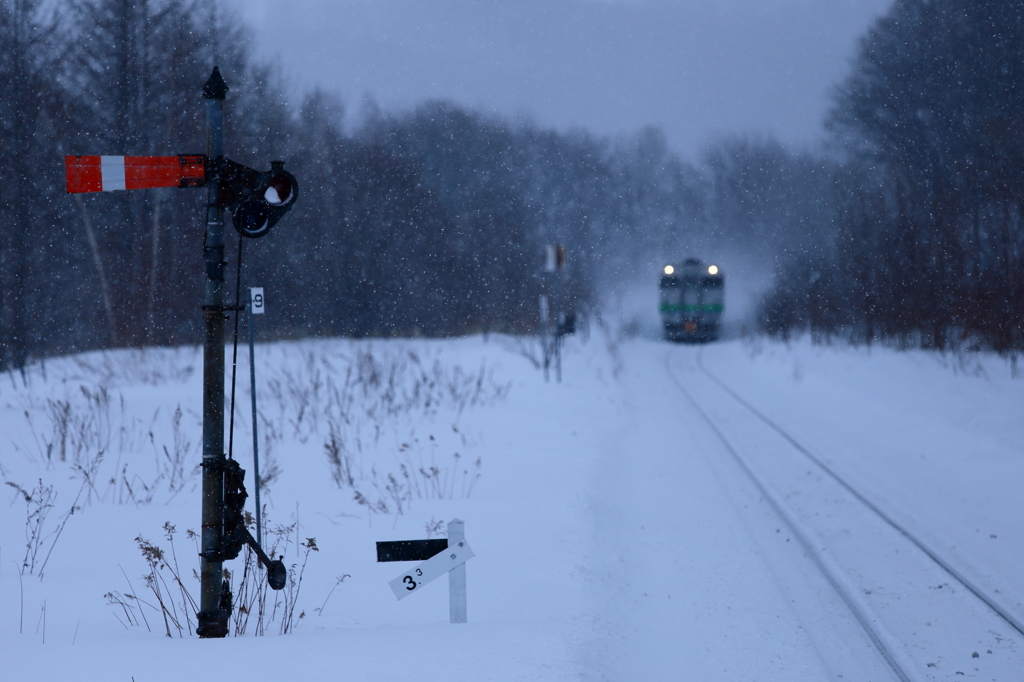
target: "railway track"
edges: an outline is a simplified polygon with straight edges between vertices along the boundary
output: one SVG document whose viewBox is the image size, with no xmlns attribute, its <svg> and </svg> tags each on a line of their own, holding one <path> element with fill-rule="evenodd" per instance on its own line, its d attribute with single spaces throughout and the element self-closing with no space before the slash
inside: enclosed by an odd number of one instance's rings
<svg viewBox="0 0 1024 682">
<path fill-rule="evenodd" d="M 764 499 L 851 614 L 897 680 L 905 681 L 962 679 L 1024 680 L 1024 625 L 1022 619 L 963 570 L 959 569 L 802 443 L 794 435 L 748 401 L 704 366 L 700 350 L 679 348 L 666 357 L 666 371 L 723 448 Z"/>
</svg>

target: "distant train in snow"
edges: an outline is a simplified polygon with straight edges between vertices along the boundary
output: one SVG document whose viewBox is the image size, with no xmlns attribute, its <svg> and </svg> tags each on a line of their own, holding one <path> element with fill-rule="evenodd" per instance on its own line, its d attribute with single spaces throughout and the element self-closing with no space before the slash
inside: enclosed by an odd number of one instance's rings
<svg viewBox="0 0 1024 682">
<path fill-rule="evenodd" d="M 689 258 L 680 265 L 670 264 L 663 267 L 660 282 L 660 312 L 665 338 L 672 341 L 685 341 L 702 342 L 719 338 L 722 313 L 724 309 L 724 276 L 718 266 L 706 264 L 699 259 Z"/>
</svg>

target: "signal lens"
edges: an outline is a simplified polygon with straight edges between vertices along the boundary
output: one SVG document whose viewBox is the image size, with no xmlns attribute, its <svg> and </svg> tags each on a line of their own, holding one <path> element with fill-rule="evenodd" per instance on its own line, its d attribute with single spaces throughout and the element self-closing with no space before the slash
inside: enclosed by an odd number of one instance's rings
<svg viewBox="0 0 1024 682">
<path fill-rule="evenodd" d="M 238 205 L 232 215 L 232 222 L 236 230 L 245 237 L 252 238 L 258 238 L 264 236 L 270 229 L 270 218 L 267 206 L 261 201 L 247 200 Z"/>
<path fill-rule="evenodd" d="M 269 179 L 264 195 L 266 202 L 273 206 L 284 206 L 292 202 L 295 197 L 295 193 L 293 184 L 289 175 L 284 173 L 276 173 Z"/>
</svg>

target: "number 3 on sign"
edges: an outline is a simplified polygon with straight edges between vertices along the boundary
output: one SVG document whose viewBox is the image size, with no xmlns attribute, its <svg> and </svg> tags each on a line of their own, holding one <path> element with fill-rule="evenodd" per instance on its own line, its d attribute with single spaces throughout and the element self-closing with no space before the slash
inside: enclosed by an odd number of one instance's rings
<svg viewBox="0 0 1024 682">
<path fill-rule="evenodd" d="M 400 600 L 461 565 L 474 556 L 473 552 L 464 540 L 459 540 L 454 547 L 450 547 L 395 578 L 388 583 L 396 597 Z"/>
<path fill-rule="evenodd" d="M 265 311 L 263 287 L 250 287 L 250 302 L 252 314 L 263 314 Z"/>
<path fill-rule="evenodd" d="M 414 579 L 412 574 L 408 574 L 403 577 L 403 582 L 405 585 L 407 590 L 411 591 L 416 589 L 420 584 Z M 413 571 L 417 577 L 422 576 L 422 570 L 418 568 Z"/>
</svg>

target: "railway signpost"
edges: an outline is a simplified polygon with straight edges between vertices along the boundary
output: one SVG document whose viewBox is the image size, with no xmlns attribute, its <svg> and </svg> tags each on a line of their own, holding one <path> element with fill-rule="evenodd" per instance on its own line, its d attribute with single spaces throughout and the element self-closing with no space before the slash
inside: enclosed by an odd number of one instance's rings
<svg viewBox="0 0 1024 682">
<path fill-rule="evenodd" d="M 545 382 L 549 380 L 549 368 L 553 361 L 555 365 L 557 382 L 561 383 L 561 338 L 566 328 L 565 323 L 566 315 L 560 310 L 563 304 L 562 287 L 562 274 L 565 268 L 566 256 L 565 247 L 561 244 L 549 244 L 545 246 L 544 273 L 543 278 L 545 291 L 553 287 L 550 298 L 547 293 L 540 295 L 540 322 Z M 553 330 L 551 322 L 552 315 L 555 320 Z M 550 285 L 553 277 L 554 283 Z"/>
<path fill-rule="evenodd" d="M 543 366 L 545 383 L 549 380 L 549 367 L 550 363 L 549 342 L 549 300 L 547 295 L 542 294 L 539 298 L 539 307 L 540 327 L 541 341 L 543 356 Z"/>
<path fill-rule="evenodd" d="M 267 570 L 268 580 L 273 589 L 281 589 L 285 582 L 284 562 L 270 560 L 242 523 L 242 510 L 246 496 L 242 471 L 236 461 L 226 458 L 224 438 L 225 370 L 225 312 L 240 312 L 242 305 L 224 305 L 225 267 L 224 214 L 227 210 L 240 237 L 261 238 L 293 207 L 298 196 L 298 183 L 280 161 L 272 161 L 270 171 L 260 172 L 225 158 L 223 102 L 229 89 L 216 66 L 201 91 L 206 101 L 206 153 L 169 156 L 111 156 L 103 155 L 67 156 L 65 160 L 67 193 L 86 193 L 169 187 L 207 188 L 205 233 L 203 247 L 205 270 L 203 378 L 201 588 L 197 633 L 202 638 L 226 637 L 233 603 L 229 583 L 223 579 L 222 562 L 237 557 L 243 543 L 251 546 Z"/>
<path fill-rule="evenodd" d="M 258 429 L 254 347 L 254 315 L 261 315 L 265 313 L 265 301 L 262 287 L 250 287 L 250 301 L 247 324 L 248 330 L 250 377 L 250 387 L 252 422 L 254 473 L 254 490 L 256 529 L 256 542 L 262 546 L 262 532 L 260 490 L 260 479 L 258 457 Z"/>
<path fill-rule="evenodd" d="M 377 562 L 406 561 L 422 561 L 418 565 L 403 573 L 388 583 L 397 599 L 401 600 L 445 574 L 449 575 L 450 623 L 467 623 L 466 576 L 465 563 L 475 555 L 464 538 L 464 522 L 456 518 L 448 524 L 448 538 L 377 543 Z"/>
</svg>

